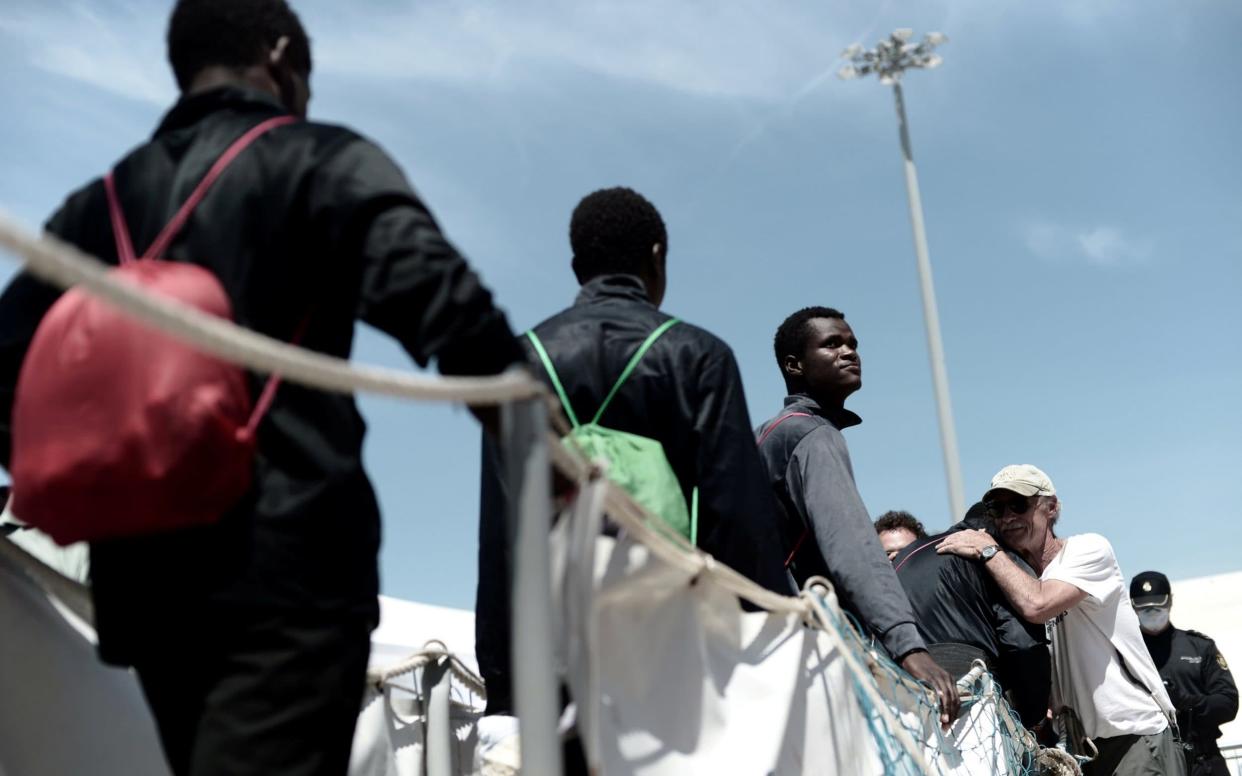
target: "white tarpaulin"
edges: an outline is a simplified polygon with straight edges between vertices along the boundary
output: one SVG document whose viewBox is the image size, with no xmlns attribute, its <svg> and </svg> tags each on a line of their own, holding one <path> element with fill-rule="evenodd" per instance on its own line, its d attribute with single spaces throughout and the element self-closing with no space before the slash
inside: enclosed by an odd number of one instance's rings
<svg viewBox="0 0 1242 776">
<path fill-rule="evenodd" d="M 871 774 L 919 772 L 921 765 L 904 751 L 897 738 L 903 736 L 935 774 L 989 774 L 1009 772 L 1018 754 L 1018 743 L 1004 734 L 1005 710 L 986 674 L 971 678 L 965 713 L 946 735 L 939 730 L 936 713 L 923 688 L 873 654 L 844 626 L 832 597 L 816 609 L 828 619 L 805 618 L 795 613 L 744 612 L 737 598 L 688 566 L 664 562 L 643 543 L 599 536 L 599 516 L 588 487 L 571 519 L 562 520 L 554 532 L 554 582 L 561 616 L 562 659 L 577 708 L 578 725 L 591 766 L 603 774 L 654 776 L 813 773 Z"/>
<path fill-rule="evenodd" d="M 963 774 L 1001 773 L 1007 760 L 993 696 L 973 706 L 945 741 L 936 730 L 919 690 L 892 673 L 851 670 L 868 659 L 863 646 L 795 614 L 743 613 L 734 595 L 656 557 L 641 544 L 598 537 L 591 521 L 563 521 L 583 528 L 575 536 L 560 530 L 556 541 L 575 550 L 556 554 L 562 664 L 577 703 L 578 729 L 600 774 L 849 773 L 915 772 L 893 733 L 899 728 L 913 734 L 933 772 Z M 131 673 L 103 666 L 95 656 L 92 629 L 31 580 L 9 554 L 1 554 L 0 571 L 0 775 L 166 776 L 154 728 Z M 368 687 L 356 734 L 351 776 L 460 776 L 476 770 L 479 694 L 472 691 L 472 618 L 469 613 L 384 598 Z M 445 645 L 423 649 L 433 637 Z"/>
<path fill-rule="evenodd" d="M 96 657 L 91 628 L 52 599 L 19 568 L 10 554 L 0 554 L 0 773 L 9 776 L 168 776 L 153 724 L 136 681 L 128 671 L 104 666 Z"/>
<path fill-rule="evenodd" d="M 154 725 L 136 680 L 130 671 L 103 665 L 96 656 L 93 628 L 26 575 L 13 545 L 0 538 L 6 552 L 0 553 L 0 776 L 169 776 Z M 351 776 L 424 776 L 427 732 L 426 703 L 411 690 L 424 674 L 419 670 L 385 681 L 383 691 L 368 686 L 356 733 Z M 473 618 L 472 613 L 381 597 L 381 623 L 373 635 L 372 668 L 383 668 L 409 656 L 434 638 L 454 649 L 467 671 L 473 670 Z M 444 706 L 446 735 L 433 723 L 431 736 L 450 750 L 451 762 L 469 772 L 474 752 L 473 723 L 478 714 L 469 709 L 479 701 L 458 682 L 430 682 L 427 689 L 439 683 L 448 693 Z"/>
<path fill-rule="evenodd" d="M 796 616 L 743 612 L 734 596 L 707 584 L 692 585 L 686 573 L 653 560 L 643 546 L 601 538 L 596 546 L 600 580 L 595 600 L 593 641 L 599 651 L 585 658 L 590 665 L 571 664 L 569 674 L 588 753 L 601 773 L 651 776 L 736 773 L 882 773 L 844 661 L 823 632 L 807 627 Z"/>
</svg>

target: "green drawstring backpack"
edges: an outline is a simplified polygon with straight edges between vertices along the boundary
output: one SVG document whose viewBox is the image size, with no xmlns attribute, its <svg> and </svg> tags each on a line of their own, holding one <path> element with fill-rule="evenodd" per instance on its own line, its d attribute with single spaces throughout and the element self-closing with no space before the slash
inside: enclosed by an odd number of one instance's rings
<svg viewBox="0 0 1242 776">
<path fill-rule="evenodd" d="M 573 429 L 562 441 L 591 460 L 603 459 L 608 463 L 607 476 L 648 511 L 662 519 L 672 531 L 697 544 L 697 488 L 693 491 L 691 508 L 687 509 L 681 486 L 660 442 L 643 436 L 608 428 L 598 424 L 612 400 L 648 350 L 668 329 L 678 323 L 680 319 L 672 318 L 656 328 L 639 347 L 589 423 L 580 424 L 551 360 L 541 342 L 532 330 L 526 333 L 550 378 Z"/>
</svg>

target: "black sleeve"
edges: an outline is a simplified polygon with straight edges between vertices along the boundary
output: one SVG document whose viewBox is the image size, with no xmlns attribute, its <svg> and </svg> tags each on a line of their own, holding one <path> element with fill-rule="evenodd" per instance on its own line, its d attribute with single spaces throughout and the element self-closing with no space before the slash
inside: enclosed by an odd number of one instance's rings
<svg viewBox="0 0 1242 776">
<path fill-rule="evenodd" d="M 490 435 L 483 433 L 482 444 L 478 570 L 475 613 L 475 645 L 476 659 L 487 690 L 487 714 L 512 714 L 511 657 L 511 569 L 512 563 L 502 467 L 498 447 Z"/>
<path fill-rule="evenodd" d="M 38 326 L 48 310 L 62 294 L 61 289 L 44 282 L 24 270 L 13 279 L 0 297 L 0 464 L 8 471 L 11 465 L 12 411 L 21 366 Z M 73 213 L 80 208 L 80 197 L 68 200 L 45 225 L 45 231 L 67 242 L 75 243 L 70 225 Z"/>
<path fill-rule="evenodd" d="M 917 628 L 909 599 L 882 547 L 855 483 L 847 449 L 839 431 L 825 424 L 808 434 L 797 445 L 787 467 L 786 478 L 792 502 L 814 530 L 814 538 L 831 574 L 833 584 L 844 606 L 856 612 L 868 628 L 879 636 L 885 648 L 894 659 L 900 659 L 912 651 L 927 648 Z"/>
<path fill-rule="evenodd" d="M 1239 705 L 1239 697 L 1237 687 L 1226 662 L 1219 652 L 1214 642 L 1208 641 L 1207 648 L 1202 653 L 1201 671 L 1203 694 L 1199 696 L 1189 696 L 1185 698 L 1196 721 L 1218 726 L 1228 723 L 1237 716 Z"/>
<path fill-rule="evenodd" d="M 757 583 L 773 591 L 787 595 L 792 592 L 782 565 L 776 537 L 776 518 L 774 500 L 763 470 L 752 431 L 740 374 L 734 354 L 721 342 L 717 348 L 700 359 L 696 371 L 693 426 L 697 449 L 695 481 L 699 490 L 698 546 Z"/>
<path fill-rule="evenodd" d="M 464 259 L 447 240 L 426 207 L 415 194 L 396 165 L 375 145 L 359 138 L 347 143 L 316 171 L 309 198 L 313 222 L 331 245 L 360 246 L 363 261 L 358 317 L 397 339 L 416 362 L 425 367 L 434 357 L 442 373 L 452 375 L 493 375 L 522 360 L 522 354 L 503 313 L 495 306 L 491 295 Z"/>
<path fill-rule="evenodd" d="M 1051 661 L 1046 642 L 1044 625 L 1029 623 L 1013 610 L 1005 594 L 988 575 L 987 581 L 989 598 L 992 602 L 993 617 L 999 646 L 999 678 L 1003 688 L 1010 693 L 1010 701 L 1026 727 L 1032 727 L 1044 719 L 1050 702 L 1051 682 Z M 1033 575 L 1028 566 L 1012 553 L 1008 553 L 1029 574 Z"/>
<path fill-rule="evenodd" d="M 1025 726 L 1032 727 L 1044 719 L 1050 702 L 1051 682 L 1051 660 L 1047 646 L 1033 637 L 1026 629 L 1030 624 L 1005 607 L 998 607 L 1007 611 L 997 630 L 1002 652 L 998 657 L 999 668 L 998 673 L 1002 687 L 1009 692 L 1011 704 L 1018 713 Z"/>
</svg>

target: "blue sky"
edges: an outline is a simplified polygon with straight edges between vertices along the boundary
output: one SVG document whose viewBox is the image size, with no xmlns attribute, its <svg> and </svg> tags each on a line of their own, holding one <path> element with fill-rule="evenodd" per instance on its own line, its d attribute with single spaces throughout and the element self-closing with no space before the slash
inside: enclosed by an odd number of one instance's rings
<svg viewBox="0 0 1242 776">
<path fill-rule="evenodd" d="M 316 60 L 312 117 L 351 125 L 387 147 L 508 310 L 515 328 L 526 328 L 570 303 L 575 292 L 566 233 L 570 210 L 590 190 L 623 183 L 642 191 L 661 209 L 670 232 L 668 309 L 723 336 L 738 354 L 755 423 L 775 413 L 784 394 L 769 346 L 776 324 L 801 305 L 826 304 L 843 309 L 861 341 L 865 386 L 849 403 L 866 421 L 847 433 L 860 490 L 873 514 L 905 507 L 933 528 L 950 523 L 891 96 L 879 83 L 837 81 L 838 51 L 856 40 L 870 45 L 898 25 L 947 33 L 943 68 L 909 75 L 905 94 L 921 181 L 968 498 L 980 496 L 993 472 L 1007 463 L 1032 462 L 1050 473 L 1064 500 L 1064 532 L 1101 532 L 1112 540 L 1126 576 L 1151 567 L 1180 578 L 1241 569 L 1237 488 L 1242 460 L 1242 201 L 1236 49 L 1242 5 L 1204 0 L 1167 4 L 1105 0 L 951 0 L 916 4 L 729 0 L 374 1 L 295 3 L 312 37 Z M 149 134 L 176 94 L 162 53 L 167 3 L 8 0 L 0 8 L 0 170 L 0 206 L 34 227 L 76 188 Z M 371 425 L 365 454 L 385 511 L 384 592 L 401 597 L 468 608 L 474 591 L 478 432 L 463 409 L 364 398 L 361 406 Z M 356 360 L 406 366 L 401 350 L 365 328 L 356 341 Z"/>
</svg>

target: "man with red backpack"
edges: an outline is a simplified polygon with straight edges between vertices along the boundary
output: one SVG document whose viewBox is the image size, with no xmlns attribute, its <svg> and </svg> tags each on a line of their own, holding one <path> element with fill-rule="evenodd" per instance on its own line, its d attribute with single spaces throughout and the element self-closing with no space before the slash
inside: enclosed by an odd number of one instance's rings
<svg viewBox="0 0 1242 776">
<path fill-rule="evenodd" d="M 218 281 L 239 325 L 334 356 L 348 358 L 357 319 L 396 337 L 415 361 L 454 375 L 497 374 L 522 359 L 522 352 L 490 294 L 445 237 L 397 167 L 378 147 L 346 128 L 305 121 L 312 58 L 307 35 L 284 0 L 179 0 L 168 29 L 168 55 L 182 93 L 151 138 L 117 163 L 106 184 L 98 179 L 72 194 L 47 224 L 47 231 L 90 254 L 116 263 L 131 247 L 135 259 L 154 258 L 206 268 Z M 379 515 L 375 495 L 360 462 L 365 425 L 352 398 L 286 383 L 275 390 L 266 412 L 256 416 L 251 487 L 213 525 L 95 541 L 92 550 L 92 581 L 100 655 L 108 663 L 134 666 L 155 717 L 166 754 L 175 774 L 344 774 L 364 684 L 370 632 L 377 622 Z M 62 294 L 25 273 L 13 281 L 0 300 L 0 462 L 10 469 L 16 456 L 10 419 L 22 363 L 44 315 Z M 156 239 L 187 201 L 192 212 L 164 241 Z M 254 375 L 246 381 L 255 401 L 266 381 Z"/>
</svg>

